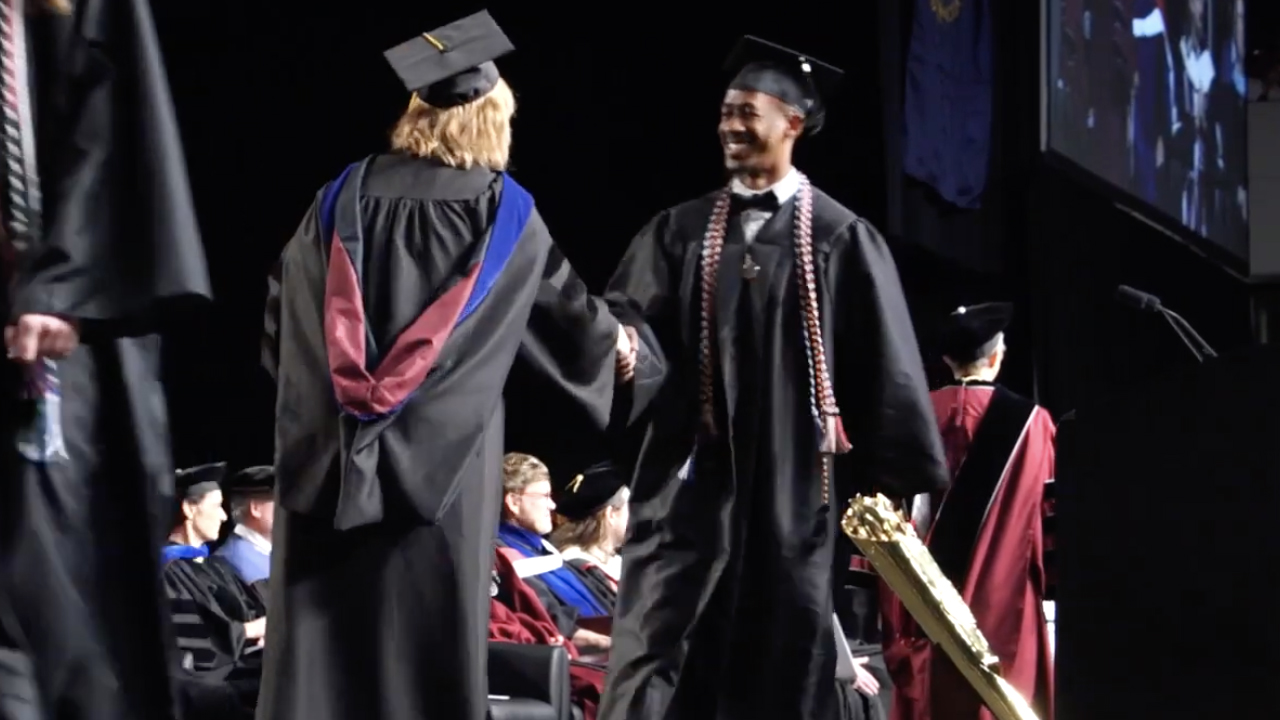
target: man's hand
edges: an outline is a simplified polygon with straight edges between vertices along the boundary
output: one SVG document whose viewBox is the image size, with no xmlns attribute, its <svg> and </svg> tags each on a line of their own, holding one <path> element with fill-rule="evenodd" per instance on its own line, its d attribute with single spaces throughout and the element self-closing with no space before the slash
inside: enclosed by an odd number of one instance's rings
<svg viewBox="0 0 1280 720">
<path fill-rule="evenodd" d="M 608 651 L 611 647 L 611 637 L 597 633 L 583 628 L 578 628 L 575 632 L 571 639 L 572 643 L 580 650 L 601 651 Z"/>
<path fill-rule="evenodd" d="M 4 340 L 8 357 L 24 364 L 30 364 L 41 358 L 60 359 L 69 355 L 77 346 L 79 342 L 78 328 L 72 323 L 54 316 L 35 314 L 27 314 L 19 317 L 17 323 L 4 329 Z"/>
<path fill-rule="evenodd" d="M 251 621 L 244 624 L 244 630 L 246 639 L 250 640 L 261 641 L 265 638 L 266 630 L 266 618 L 265 617 Z"/>
<path fill-rule="evenodd" d="M 624 382 L 628 382 L 633 379 L 637 357 L 638 336 L 633 328 L 620 324 L 616 349 L 617 355 L 617 371 L 619 379 Z"/>
<path fill-rule="evenodd" d="M 880 688 L 878 681 L 875 678 L 864 666 L 868 663 L 869 658 L 865 657 L 855 659 L 854 664 L 855 677 L 853 685 L 854 689 L 866 696 L 874 696 L 878 695 Z"/>
</svg>

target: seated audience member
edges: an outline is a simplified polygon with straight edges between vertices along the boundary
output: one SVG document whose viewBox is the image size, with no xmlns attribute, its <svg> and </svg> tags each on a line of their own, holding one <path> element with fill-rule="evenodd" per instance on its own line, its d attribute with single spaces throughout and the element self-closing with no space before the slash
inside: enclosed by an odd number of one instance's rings
<svg viewBox="0 0 1280 720">
<path fill-rule="evenodd" d="M 592 594 L 576 571 L 566 566 L 559 552 L 543 538 L 552 531 L 552 512 L 556 506 L 551 496 L 550 472 L 544 463 L 532 456 L 520 453 L 507 453 L 503 463 L 503 497 L 502 516 L 498 532 L 498 544 L 520 558 L 519 575 L 537 594 L 563 636 L 567 637 L 580 649 L 595 651 L 607 650 L 612 644 L 608 636 L 578 626 L 580 618 L 608 616 L 608 609 Z"/>
<path fill-rule="evenodd" d="M 178 648 L 178 663 L 186 673 L 217 680 L 255 682 L 260 668 L 259 654 L 266 631 L 265 605 L 259 593 L 240 579 L 230 565 L 219 558 L 210 558 L 207 544 L 215 540 L 226 517 L 220 484 L 225 474 L 225 464 L 217 463 L 177 472 L 175 485 L 177 489 L 175 523 L 167 544 L 162 550 L 162 578 Z"/>
<path fill-rule="evenodd" d="M 560 552 L 565 562 L 578 572 L 587 586 L 611 615 L 614 609 L 621 572 L 621 557 L 618 552 L 624 542 L 627 530 L 629 490 L 624 476 L 608 462 L 592 466 L 553 493 L 558 523 L 549 540 Z"/>
<path fill-rule="evenodd" d="M 234 527 L 231 535 L 214 554 L 230 564 L 245 583 L 252 584 L 264 582 L 269 577 L 273 527 L 275 474 L 272 466 L 256 466 L 239 471 L 226 484 L 225 491 L 229 498 L 231 517 Z"/>
<path fill-rule="evenodd" d="M 566 644 L 554 620 L 543 605 L 536 592 L 520 578 L 511 560 L 498 551 L 495 558 L 489 630 L 489 640 L 522 644 L 563 645 L 571 658 L 570 677 L 573 703 L 583 711 L 584 720 L 594 720 L 604 684 L 604 668 L 598 665 L 581 662 L 578 650 L 571 644 Z"/>
</svg>

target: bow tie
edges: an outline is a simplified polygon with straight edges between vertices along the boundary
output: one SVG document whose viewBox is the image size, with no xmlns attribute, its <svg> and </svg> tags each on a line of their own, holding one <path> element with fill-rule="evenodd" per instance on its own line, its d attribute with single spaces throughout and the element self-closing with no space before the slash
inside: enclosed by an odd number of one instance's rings
<svg viewBox="0 0 1280 720">
<path fill-rule="evenodd" d="M 754 209 L 769 212 L 777 211 L 780 206 L 776 193 L 771 191 L 749 195 L 732 194 L 731 199 L 731 211 L 738 212 Z"/>
</svg>

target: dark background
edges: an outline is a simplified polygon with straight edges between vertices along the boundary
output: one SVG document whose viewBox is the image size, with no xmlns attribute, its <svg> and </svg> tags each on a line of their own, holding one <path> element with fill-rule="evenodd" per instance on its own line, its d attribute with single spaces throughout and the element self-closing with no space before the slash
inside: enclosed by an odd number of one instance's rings
<svg viewBox="0 0 1280 720">
<path fill-rule="evenodd" d="M 1222 350 L 1250 343 L 1250 296 L 1246 287 L 1169 238 L 1118 212 L 1108 198 L 1039 161 L 1038 3 L 992 0 L 998 23 L 997 133 L 988 202 L 981 212 L 959 213 L 939 207 L 925 190 L 901 180 L 897 159 L 901 68 L 912 2 L 814 5 L 768 16 L 726 4 L 664 8 L 654 5 L 541 10 L 528 3 L 487 4 L 518 50 L 499 64 L 518 95 L 513 172 L 534 195 L 556 239 L 593 289 L 603 287 L 633 233 L 658 210 L 713 189 L 722 179 L 714 127 L 725 80 L 719 66 L 738 35 L 749 31 L 847 69 L 824 133 L 802 142 L 798 163 L 818 185 L 889 233 L 928 357 L 931 326 L 958 304 L 1005 298 L 1019 302 L 1020 315 L 1010 334 L 1008 382 L 1020 391 L 1037 394 L 1056 414 L 1157 374 L 1161 367 L 1188 361 L 1165 327 L 1113 303 L 1114 284 L 1128 283 L 1161 295 Z M 218 459 L 238 465 L 271 461 L 272 389 L 257 360 L 265 277 L 321 185 L 354 159 L 380 150 L 408 97 L 381 56 L 382 49 L 486 6 L 475 3 L 414 3 L 373 0 L 327 4 L 222 2 L 155 5 L 217 297 L 216 304 L 169 344 L 168 369 L 178 465 Z M 514 418 L 520 433 L 546 417 Z"/>
</svg>

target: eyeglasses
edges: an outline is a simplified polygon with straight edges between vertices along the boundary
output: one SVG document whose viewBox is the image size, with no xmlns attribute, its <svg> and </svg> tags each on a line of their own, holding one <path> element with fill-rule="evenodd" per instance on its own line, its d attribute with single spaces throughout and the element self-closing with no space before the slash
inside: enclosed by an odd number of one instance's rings
<svg viewBox="0 0 1280 720">
<path fill-rule="evenodd" d="M 552 496 L 550 493 L 543 492 L 539 493 L 529 492 L 523 492 L 519 494 L 522 496 L 545 500 L 551 500 Z"/>
</svg>

